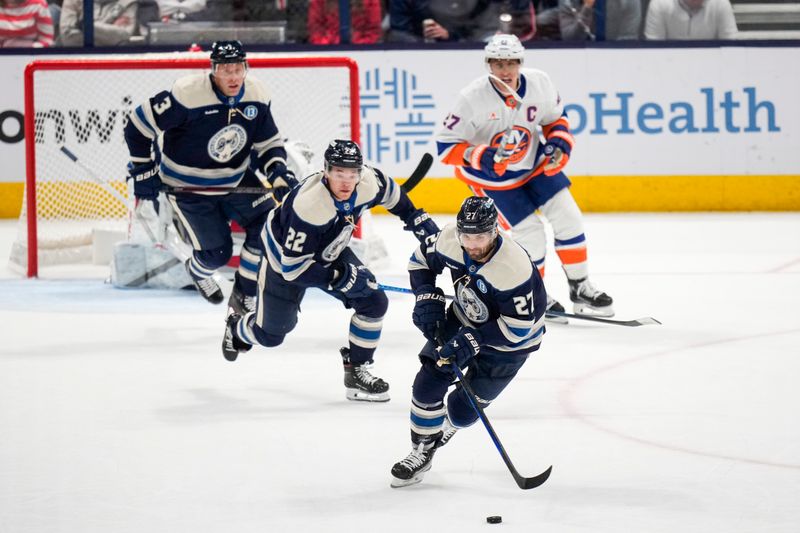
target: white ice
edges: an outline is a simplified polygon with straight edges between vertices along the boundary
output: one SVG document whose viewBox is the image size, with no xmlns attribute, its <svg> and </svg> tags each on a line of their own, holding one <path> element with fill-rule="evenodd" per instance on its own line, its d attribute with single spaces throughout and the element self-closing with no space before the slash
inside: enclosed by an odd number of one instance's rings
<svg viewBox="0 0 800 533">
<path fill-rule="evenodd" d="M 421 485 L 391 490 L 389 467 L 410 452 L 408 411 L 421 337 L 410 321 L 411 297 L 392 293 L 374 371 L 391 383 L 392 401 L 386 404 L 356 404 L 345 400 L 338 348 L 345 343 L 349 313 L 321 292 L 308 293 L 297 329 L 278 349 L 257 348 L 229 364 L 220 353 L 224 311 L 190 293 L 116 290 L 98 278 L 23 280 L 4 270 L 0 284 L 0 533 L 393 532 L 447 532 L 500 531 L 563 533 L 649 532 L 797 533 L 800 529 L 800 318 L 800 214 L 622 214 L 585 216 L 593 281 L 616 299 L 617 318 L 657 317 L 664 325 L 631 328 L 574 321 L 568 326 L 549 326 L 541 348 L 487 412 L 519 472 L 531 476 L 553 464 L 551 480 L 530 492 L 518 489 L 481 424 L 462 431 L 435 458 L 433 467 Z M 375 217 L 375 227 L 391 247 L 391 262 L 376 270 L 383 284 L 405 285 L 404 266 L 414 242 L 394 217 Z M 566 283 L 552 254 L 546 279 L 552 294 L 568 304 Z M 15 233 L 16 221 L 0 223 L 0 253 L 5 257 Z M 502 525 L 486 524 L 487 515 L 502 515 Z"/>
</svg>

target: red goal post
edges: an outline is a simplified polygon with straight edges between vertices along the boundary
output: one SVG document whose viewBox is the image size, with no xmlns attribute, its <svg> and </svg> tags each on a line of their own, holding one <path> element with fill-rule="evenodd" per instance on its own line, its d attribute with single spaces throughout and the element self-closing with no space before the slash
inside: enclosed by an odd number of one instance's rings
<svg viewBox="0 0 800 533">
<path fill-rule="evenodd" d="M 118 229 L 127 225 L 128 208 L 120 203 L 120 196 L 127 196 L 125 177 L 127 154 L 122 129 L 129 113 L 138 105 L 161 90 L 169 90 L 176 78 L 194 71 L 210 71 L 209 57 L 183 53 L 154 59 L 153 55 L 32 61 L 25 69 L 25 115 L 26 185 L 17 239 L 12 248 L 11 264 L 35 278 L 41 265 L 90 262 L 91 233 L 98 228 L 111 227 Z M 320 168 L 325 147 L 332 138 L 349 138 L 359 143 L 360 124 L 358 66 L 352 58 L 343 57 L 261 56 L 249 53 L 249 75 L 263 80 L 272 97 L 272 111 L 282 136 L 306 142 L 314 152 L 314 168 Z M 76 154 L 86 168 L 82 169 L 59 151 L 63 147 Z M 107 182 L 90 179 L 89 172 Z"/>
</svg>

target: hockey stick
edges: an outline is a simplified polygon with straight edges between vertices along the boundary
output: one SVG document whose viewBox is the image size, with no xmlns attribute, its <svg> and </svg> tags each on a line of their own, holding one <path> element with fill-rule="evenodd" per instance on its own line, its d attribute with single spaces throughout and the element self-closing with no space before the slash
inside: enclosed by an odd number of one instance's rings
<svg viewBox="0 0 800 533">
<path fill-rule="evenodd" d="M 461 370 L 454 361 L 451 365 L 473 408 L 482 422 L 506 465 L 520 489 L 527 490 L 538 487 L 548 480 L 552 470 L 552 466 L 549 466 L 544 472 L 532 477 L 527 477 L 523 476 L 518 472 L 504 448 L 497 434 L 491 424 L 483 409 L 478 402 L 477 396 L 469 383 L 465 379 Z M 443 325 L 439 322 L 437 330 L 437 342 L 440 346 L 444 344 L 444 340 L 442 335 Z"/>
<path fill-rule="evenodd" d="M 430 153 L 425 153 L 415 169 L 406 181 L 401 185 L 401 189 L 405 192 L 408 193 L 414 189 L 427 174 L 431 167 L 433 162 L 433 158 Z"/>
<path fill-rule="evenodd" d="M 606 318 L 556 311 L 547 311 L 546 314 L 556 316 L 574 319 L 590 321 L 615 325 L 634 327 L 646 325 L 660 325 L 663 323 L 652 317 L 646 317 L 630 320 L 617 320 Z"/>
<path fill-rule="evenodd" d="M 545 311 L 549 315 L 558 316 L 580 320 L 583 320 L 616 325 L 633 327 L 647 325 L 661 325 L 661 322 L 652 317 L 644 317 L 632 320 L 617 320 L 606 318 L 555 311 Z M 407 294 L 414 294 L 412 290 L 404 287 L 398 287 L 389 285 L 379 284 L 378 287 L 384 291 L 397 292 Z M 453 299 L 452 295 L 446 294 L 445 299 Z"/>
<path fill-rule="evenodd" d="M 89 167 L 85 164 L 72 152 L 66 146 L 62 145 L 60 151 L 82 169 L 92 180 L 103 188 L 109 194 L 126 206 L 128 203 L 128 199 L 115 189 L 106 181 L 99 176 Z M 133 210 L 135 216 L 140 223 L 145 229 L 148 236 L 156 247 L 161 245 L 151 229 L 135 206 Z"/>
<path fill-rule="evenodd" d="M 506 96 L 506 105 L 513 108 L 510 118 L 510 123 L 504 132 L 500 140 L 498 148 L 493 158 L 495 163 L 500 163 L 508 158 L 516 147 L 516 141 L 510 149 L 506 148 L 511 139 L 511 135 L 517 115 L 522 106 L 522 100 L 516 91 L 496 76 L 490 73 L 489 76 L 490 80 L 495 82 L 503 87 L 508 93 Z M 513 107 L 509 104 L 513 102 Z"/>
<path fill-rule="evenodd" d="M 165 187 L 165 192 L 170 193 L 214 193 L 253 194 L 267 194 L 271 195 L 272 193 L 269 188 L 255 187 L 213 187 L 191 186 L 178 186 L 176 187 Z"/>
</svg>

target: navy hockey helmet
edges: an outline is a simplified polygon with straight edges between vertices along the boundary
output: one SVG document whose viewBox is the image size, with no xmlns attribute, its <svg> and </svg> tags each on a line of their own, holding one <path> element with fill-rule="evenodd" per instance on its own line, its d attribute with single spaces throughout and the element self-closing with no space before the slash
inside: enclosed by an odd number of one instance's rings
<svg viewBox="0 0 800 533">
<path fill-rule="evenodd" d="M 457 216 L 457 229 L 460 234 L 476 234 L 492 232 L 496 232 L 497 226 L 498 213 L 493 200 L 487 197 L 472 196 L 464 200 Z"/>
<path fill-rule="evenodd" d="M 363 164 L 363 159 L 361 151 L 357 143 L 350 140 L 337 139 L 332 141 L 327 148 L 324 154 L 324 158 L 327 171 L 332 166 L 361 169 Z"/>
<path fill-rule="evenodd" d="M 212 64 L 237 63 L 246 61 L 246 53 L 242 44 L 239 40 L 231 40 L 227 41 L 217 41 L 213 43 L 210 58 Z"/>
</svg>

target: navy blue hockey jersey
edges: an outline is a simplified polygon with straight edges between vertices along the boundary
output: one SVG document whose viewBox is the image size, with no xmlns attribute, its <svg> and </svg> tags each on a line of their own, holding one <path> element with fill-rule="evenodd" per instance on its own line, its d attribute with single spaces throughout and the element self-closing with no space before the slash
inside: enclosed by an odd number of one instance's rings
<svg viewBox="0 0 800 533">
<path fill-rule="evenodd" d="M 151 161 L 151 153 L 154 143 L 159 143 L 161 180 L 168 186 L 230 187 L 238 185 L 248 167 L 263 170 L 278 162 L 286 165 L 286 154 L 281 137 L 272 116 L 270 94 L 257 79 L 247 78 L 239 94 L 234 97 L 226 97 L 215 87 L 210 74 L 189 75 L 177 80 L 171 91 L 162 91 L 134 110 L 125 129 L 125 135 L 133 165 Z M 251 150 L 258 160 L 251 163 Z"/>
<path fill-rule="evenodd" d="M 542 280 L 526 251 L 511 238 L 498 235 L 496 248 L 489 260 L 484 263 L 473 262 L 460 245 L 455 225 L 448 225 L 440 233 L 434 243 L 421 245 L 414 251 L 408 266 L 413 290 L 425 285 L 435 285 L 437 276 L 449 268 L 455 293 L 452 308 L 461 325 L 479 330 L 486 347 L 508 354 L 526 354 L 538 349 L 544 329 L 544 313 L 546 306 L 546 294 Z"/>
<path fill-rule="evenodd" d="M 272 269 L 281 274 L 285 280 L 307 286 L 327 287 L 333 274 L 329 267 L 347 246 L 358 221 L 365 210 L 380 204 L 403 220 L 407 220 L 416 209 L 404 191 L 390 178 L 377 169 L 366 166 L 362 168 L 361 179 L 350 199 L 344 203 L 335 199 L 323 181 L 324 173 L 320 171 L 308 177 L 284 199 L 283 204 L 271 212 L 262 235 L 263 246 Z"/>
</svg>

